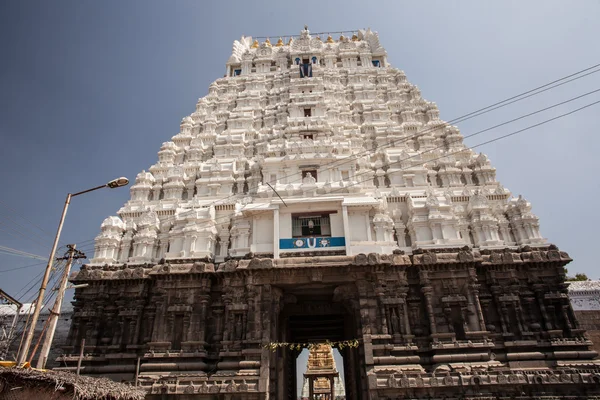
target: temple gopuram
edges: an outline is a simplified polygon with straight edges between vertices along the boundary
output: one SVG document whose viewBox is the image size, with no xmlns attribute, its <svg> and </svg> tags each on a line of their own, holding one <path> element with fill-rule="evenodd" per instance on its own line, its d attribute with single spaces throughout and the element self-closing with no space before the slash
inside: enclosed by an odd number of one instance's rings
<svg viewBox="0 0 600 400">
<path fill-rule="evenodd" d="M 304 374 L 304 383 L 302 387 L 301 400 L 345 400 L 345 390 L 336 367 L 331 346 L 326 344 L 318 344 L 310 349 L 306 370 Z"/>
<path fill-rule="evenodd" d="M 101 224 L 94 256 L 71 280 L 88 286 L 75 289 L 72 323 L 59 368 L 74 371 L 81 360 L 81 373 L 131 382 L 146 390 L 146 399 L 296 399 L 298 386 L 296 360 L 302 350 L 299 345 L 272 347 L 278 343 L 311 343 L 357 341 L 359 346 L 340 349 L 345 397 L 350 400 L 433 399 L 600 399 L 600 363 L 569 302 L 564 266 L 571 261 L 570 255 L 544 240 L 531 204 L 522 196 L 515 197 L 496 178 L 496 171 L 485 154 L 477 154 L 465 145 L 459 129 L 440 119 L 438 106 L 426 100 L 400 69 L 392 67 L 375 31 L 361 30 L 337 37 L 312 34 L 305 28 L 298 36 L 274 41 L 244 37 L 234 42 L 225 77 L 215 80 L 173 137 L 159 148 L 158 162 L 136 176 L 128 203 Z M 326 376 L 312 377 L 313 394 L 336 396 L 330 382 L 336 369 L 327 364 Z"/>
</svg>

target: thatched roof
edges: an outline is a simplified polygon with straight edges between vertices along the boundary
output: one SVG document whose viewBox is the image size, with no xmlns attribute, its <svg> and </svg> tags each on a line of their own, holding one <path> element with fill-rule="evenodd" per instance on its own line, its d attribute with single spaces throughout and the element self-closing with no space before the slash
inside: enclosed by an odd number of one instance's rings
<svg viewBox="0 0 600 400">
<path fill-rule="evenodd" d="M 43 371 L 31 369 L 13 368 L 0 368 L 0 399 L 5 398 L 4 394 L 11 393 L 11 398 L 18 398 L 17 393 L 22 390 L 31 393 L 32 390 L 47 392 L 51 389 L 58 397 L 66 399 L 85 400 L 101 399 L 106 400 L 143 400 L 145 395 L 144 391 L 129 385 L 115 382 L 105 378 L 95 378 L 76 375 L 72 373 L 61 371 Z M 38 396 L 37 399 L 41 400 L 44 396 Z"/>
</svg>

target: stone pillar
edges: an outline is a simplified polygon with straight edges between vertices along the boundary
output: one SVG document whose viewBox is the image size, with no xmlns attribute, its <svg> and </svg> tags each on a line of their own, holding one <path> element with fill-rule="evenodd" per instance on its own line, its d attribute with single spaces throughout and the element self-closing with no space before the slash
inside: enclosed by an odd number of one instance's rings
<svg viewBox="0 0 600 400">
<path fill-rule="evenodd" d="M 411 330 L 408 312 L 408 305 L 405 301 L 402 305 L 401 309 L 402 311 L 404 321 L 405 329 L 405 334 L 408 335 L 412 335 Z M 403 296 L 406 297 L 406 295 Z"/>
<path fill-rule="evenodd" d="M 152 332 L 153 330 L 152 337 L 152 342 L 156 342 L 160 341 L 164 338 L 161 334 L 162 327 L 164 322 L 164 317 L 165 309 L 166 305 L 164 303 L 167 299 L 160 297 L 154 299 L 157 304 L 158 303 L 155 317 Z"/>
<path fill-rule="evenodd" d="M 245 178 L 244 180 L 243 176 L 239 176 L 236 180 L 236 182 L 237 194 L 241 194 L 244 193 L 244 188 Z"/>
<path fill-rule="evenodd" d="M 568 314 L 568 308 L 571 307 L 567 304 L 564 304 L 560 305 L 563 318 L 564 322 L 564 328 L 569 331 L 573 328 L 570 321 Z"/>
<path fill-rule="evenodd" d="M 470 286 L 473 298 L 473 304 L 475 308 L 475 312 L 477 316 L 480 331 L 487 331 L 486 327 L 484 317 L 479 299 L 479 284 L 471 284 Z"/>
<path fill-rule="evenodd" d="M 514 308 L 517 319 L 519 330 L 521 333 L 525 332 L 522 315 L 522 312 L 519 300 L 515 300 L 511 303 Z"/>
<path fill-rule="evenodd" d="M 330 399 L 333 400 L 335 400 L 335 380 L 333 376 L 331 378 L 330 376 L 330 381 L 331 395 Z"/>
<path fill-rule="evenodd" d="M 421 290 L 425 297 L 426 307 L 427 312 L 430 324 L 430 330 L 432 335 L 437 333 L 435 318 L 432 303 L 433 288 L 430 286 L 424 286 Z"/>
<path fill-rule="evenodd" d="M 215 314 L 215 334 L 213 338 L 214 342 L 219 342 L 223 339 L 222 328 L 223 324 L 222 320 L 223 314 L 223 310 L 219 309 L 214 309 L 212 314 Z"/>
<path fill-rule="evenodd" d="M 380 285 L 377 289 L 377 293 L 376 294 L 379 299 L 379 302 L 380 308 L 379 312 L 381 316 L 381 333 L 384 334 L 388 334 L 388 325 L 387 312 L 386 307 L 383 301 L 385 297 L 385 293 L 382 287 Z"/>
<path fill-rule="evenodd" d="M 273 249 L 274 259 L 279 259 L 279 241 L 280 235 L 279 212 L 279 208 L 273 210 L 273 230 L 274 228 L 273 237 Z"/>
<path fill-rule="evenodd" d="M 534 288 L 536 300 L 541 313 L 543 326 L 548 330 L 552 330 L 552 325 L 550 322 L 547 311 L 545 307 L 544 300 L 544 294 L 543 287 L 540 285 Z"/>
<path fill-rule="evenodd" d="M 198 340 L 201 342 L 205 342 L 206 338 L 206 329 L 207 305 L 210 298 L 206 295 L 202 296 L 200 301 L 201 303 L 199 321 L 199 325 Z"/>
<path fill-rule="evenodd" d="M 124 237 L 121 243 L 120 249 L 119 262 L 127 262 L 129 256 L 129 252 L 131 247 L 132 239 L 129 237 Z"/>
<path fill-rule="evenodd" d="M 346 255 L 348 256 L 352 255 L 350 244 L 350 231 L 348 213 L 347 206 L 342 205 L 342 215 L 344 234 L 345 238 L 346 250 Z"/>
</svg>

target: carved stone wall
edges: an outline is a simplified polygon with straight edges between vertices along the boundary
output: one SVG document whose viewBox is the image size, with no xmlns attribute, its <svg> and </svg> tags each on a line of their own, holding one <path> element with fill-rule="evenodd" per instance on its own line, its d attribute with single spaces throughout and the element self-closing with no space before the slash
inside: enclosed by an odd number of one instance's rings
<svg viewBox="0 0 600 400">
<path fill-rule="evenodd" d="M 591 348 L 596 352 L 600 352 L 600 310 L 580 310 L 575 312 L 576 317 L 580 325 L 580 327 L 586 331 L 586 337 L 591 340 L 593 344 Z"/>
<path fill-rule="evenodd" d="M 360 339 L 360 348 L 343 350 L 347 399 L 390 399 L 405 396 L 419 398 L 467 395 L 482 398 L 517 395 L 532 398 L 543 395 L 599 394 L 600 369 L 594 352 L 570 305 L 562 267 L 571 260 L 567 254 L 553 247 L 476 251 L 466 248 L 416 252 L 411 256 L 404 254 L 361 254 L 354 256 L 295 257 L 276 260 L 269 258 L 231 260 L 217 265 L 204 261 L 116 267 L 84 267 L 73 280 L 90 286 L 77 289 L 68 346 L 59 361 L 69 369 L 76 367 L 81 340 L 85 338 L 83 373 L 136 381 L 153 396 L 195 394 L 200 398 L 281 399 L 296 393 L 289 360 L 298 355 L 285 347 L 274 353 L 264 347 L 269 342 L 294 341 L 298 336 L 293 319 L 324 315 L 323 324 L 339 315 L 343 331 L 330 324 L 325 332 L 343 339 Z"/>
</svg>

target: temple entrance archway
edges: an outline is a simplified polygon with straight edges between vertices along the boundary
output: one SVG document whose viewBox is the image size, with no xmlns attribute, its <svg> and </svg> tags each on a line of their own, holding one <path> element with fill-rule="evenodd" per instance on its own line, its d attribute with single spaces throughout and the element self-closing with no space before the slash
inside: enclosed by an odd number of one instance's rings
<svg viewBox="0 0 600 400">
<path fill-rule="evenodd" d="M 349 340 L 353 340 L 361 336 L 360 317 L 352 301 L 334 299 L 334 292 L 337 286 L 317 284 L 290 288 L 282 288 L 284 301 L 279 317 L 279 325 L 277 341 L 291 343 L 321 343 L 327 340 L 334 342 Z M 297 381 L 298 374 L 296 361 L 302 349 L 292 349 L 288 347 L 279 349 L 271 358 L 271 393 L 275 398 L 288 399 L 297 399 L 297 385 L 303 383 Z M 343 380 L 347 400 L 356 400 L 367 397 L 367 386 L 362 343 L 356 348 L 345 347 L 339 351 L 343 361 Z"/>
</svg>

